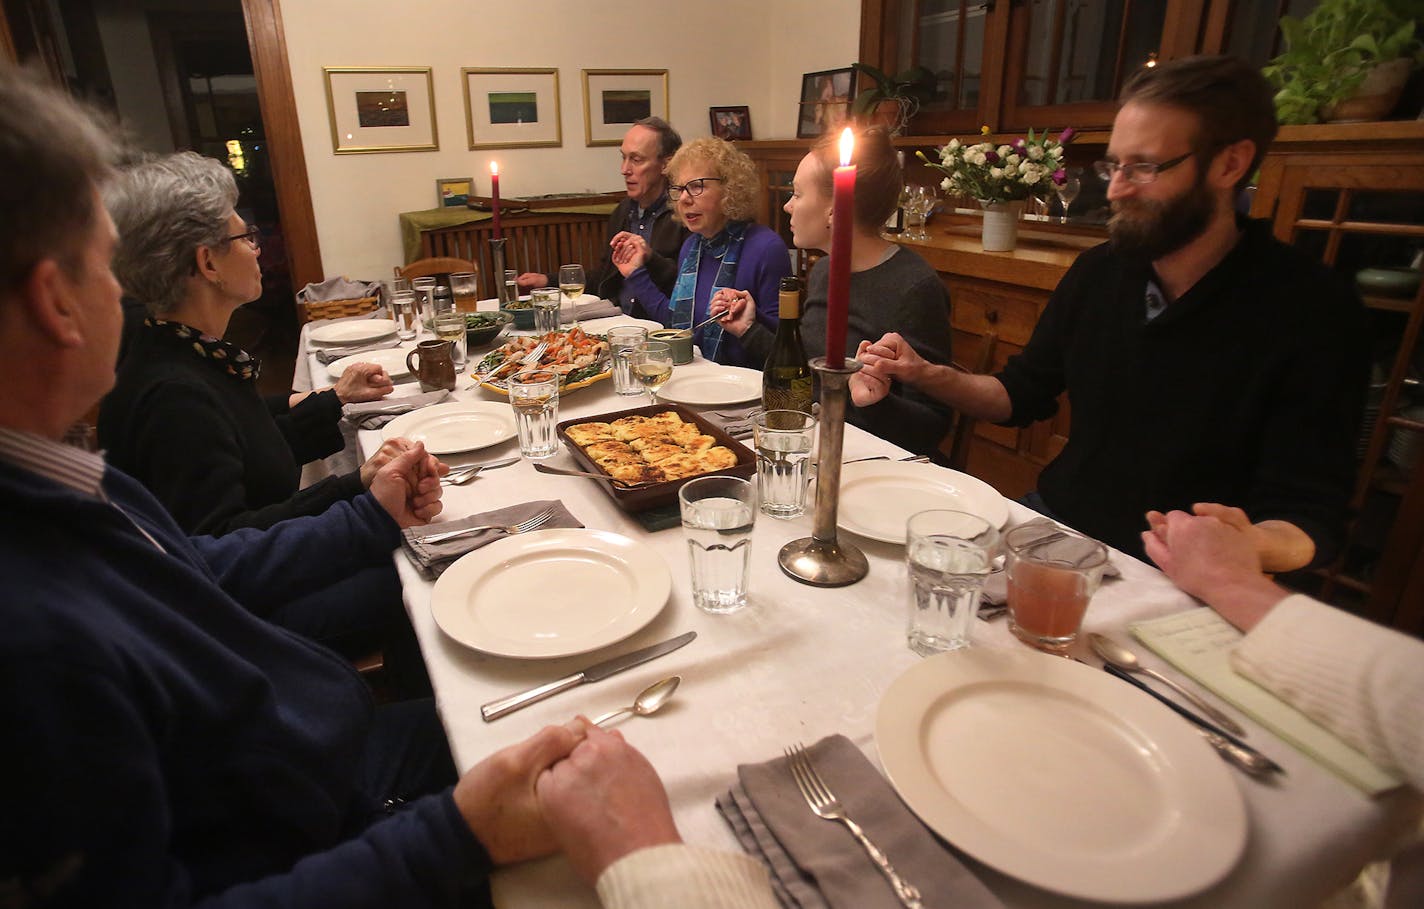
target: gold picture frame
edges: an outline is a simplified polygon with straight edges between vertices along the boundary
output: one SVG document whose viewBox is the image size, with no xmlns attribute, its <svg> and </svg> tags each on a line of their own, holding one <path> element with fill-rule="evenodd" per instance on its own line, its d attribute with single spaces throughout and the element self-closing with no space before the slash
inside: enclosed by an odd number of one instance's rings
<svg viewBox="0 0 1424 909">
<path fill-rule="evenodd" d="M 482 68 L 466 67 L 461 69 L 469 149 L 555 147 L 562 146 L 561 109 L 558 69 L 553 68 Z"/>
<path fill-rule="evenodd" d="M 670 119 L 670 102 L 668 69 L 583 69 L 582 73 L 585 134 L 586 146 L 616 146 L 621 144 L 624 134 L 634 121 L 650 115 Z"/>
<path fill-rule="evenodd" d="M 431 67 L 323 67 L 334 154 L 352 154 L 433 151 L 439 148 Z"/>
</svg>

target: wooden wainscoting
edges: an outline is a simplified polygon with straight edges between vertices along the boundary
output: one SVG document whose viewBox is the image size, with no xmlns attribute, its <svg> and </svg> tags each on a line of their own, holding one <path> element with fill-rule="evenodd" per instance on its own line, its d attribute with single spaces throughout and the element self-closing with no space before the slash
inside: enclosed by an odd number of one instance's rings
<svg viewBox="0 0 1424 909">
<path fill-rule="evenodd" d="M 606 245 L 607 215 L 566 212 L 532 213 L 501 218 L 506 241 L 505 266 L 518 272 L 543 272 L 556 284 L 558 267 L 563 264 L 580 263 L 590 270 L 600 262 Z M 422 230 L 420 234 L 420 258 L 447 256 L 475 261 L 479 267 L 479 292 L 482 299 L 496 297 L 496 281 L 488 242 L 493 236 L 493 221 L 483 220 L 453 226 Z"/>
</svg>

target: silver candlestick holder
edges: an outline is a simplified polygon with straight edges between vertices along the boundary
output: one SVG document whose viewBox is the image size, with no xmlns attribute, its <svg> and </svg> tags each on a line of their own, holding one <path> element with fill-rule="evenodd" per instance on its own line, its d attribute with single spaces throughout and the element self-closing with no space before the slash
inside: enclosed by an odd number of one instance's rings
<svg viewBox="0 0 1424 909">
<path fill-rule="evenodd" d="M 868 560 L 856 546 L 837 540 L 837 521 L 846 405 L 849 378 L 863 367 L 856 359 L 847 359 L 842 368 L 830 368 L 822 356 L 810 361 L 820 380 L 820 432 L 813 533 L 811 537 L 795 540 L 782 547 L 778 556 L 778 563 L 785 574 L 806 584 L 823 587 L 847 586 L 864 578 L 868 572 Z"/>
<path fill-rule="evenodd" d="M 505 281 L 506 262 L 505 257 L 505 246 L 508 238 L 492 238 L 488 240 L 490 248 L 492 267 L 492 278 L 496 286 L 496 294 L 500 310 L 505 309 L 509 303 L 514 302 L 509 297 L 509 291 Z"/>
</svg>

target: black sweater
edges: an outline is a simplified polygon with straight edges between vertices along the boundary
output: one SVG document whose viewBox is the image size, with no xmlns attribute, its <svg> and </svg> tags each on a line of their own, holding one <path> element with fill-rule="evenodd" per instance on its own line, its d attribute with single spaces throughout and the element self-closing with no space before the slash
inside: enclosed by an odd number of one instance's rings
<svg viewBox="0 0 1424 909">
<path fill-rule="evenodd" d="M 998 374 L 1014 406 L 1007 425 L 1024 426 L 1054 414 L 1057 396 L 1066 389 L 1072 409 L 1072 428 L 1066 448 L 1042 472 L 1038 488 L 1049 508 L 1068 524 L 1141 558 L 1145 510 L 1188 509 L 1198 501 L 1243 507 L 1253 522 L 1278 518 L 1300 527 L 1316 542 L 1316 565 L 1338 552 L 1355 470 L 1354 452 L 1368 375 L 1368 351 L 1363 310 L 1357 295 L 1342 277 L 1270 236 L 1268 223 L 1242 221 L 1243 237 L 1227 257 L 1153 321 L 1146 322 L 1144 298 L 1151 267 L 1118 255 L 1106 244 L 1082 254 L 1055 290 L 1026 348 Z"/>
<path fill-rule="evenodd" d="M 113 390 L 102 403 L 98 424 L 99 442 L 111 464 L 143 482 L 188 533 L 224 534 L 240 527 L 265 528 L 293 516 L 319 514 L 335 501 L 349 499 L 363 491 L 358 472 L 327 478 L 299 491 L 300 464 L 340 449 L 343 443 L 338 426 L 342 407 L 333 390 L 314 394 L 283 415 L 285 398 L 263 401 L 252 382 L 233 377 L 216 364 L 197 355 L 185 342 L 163 331 L 141 325 L 132 334 Z"/>
</svg>

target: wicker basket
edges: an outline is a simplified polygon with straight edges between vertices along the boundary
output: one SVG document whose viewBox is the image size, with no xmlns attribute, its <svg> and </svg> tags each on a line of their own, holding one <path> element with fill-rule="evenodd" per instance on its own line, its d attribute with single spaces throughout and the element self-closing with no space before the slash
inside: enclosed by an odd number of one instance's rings
<svg viewBox="0 0 1424 909">
<path fill-rule="evenodd" d="M 323 319 L 332 319 L 360 315 L 371 312 L 379 306 L 379 299 L 376 295 L 354 299 L 307 302 L 299 304 L 303 323 Z"/>
</svg>

